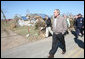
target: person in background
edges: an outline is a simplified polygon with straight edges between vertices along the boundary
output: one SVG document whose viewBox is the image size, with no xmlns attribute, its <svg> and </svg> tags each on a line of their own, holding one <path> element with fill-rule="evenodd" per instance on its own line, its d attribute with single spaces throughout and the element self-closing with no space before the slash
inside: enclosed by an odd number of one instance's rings
<svg viewBox="0 0 85 59">
<path fill-rule="evenodd" d="M 64 33 L 66 34 L 64 35 L 69 34 L 70 22 L 69 18 L 64 14 L 63 17 L 65 18 L 67 25 L 67 31 Z"/>
<path fill-rule="evenodd" d="M 78 16 L 78 17 L 75 22 L 76 30 L 76 38 L 74 39 L 78 39 L 79 33 L 81 33 L 82 34 L 81 37 L 83 36 L 83 31 L 84 25 L 84 19 L 81 14 L 76 15 Z"/>
<path fill-rule="evenodd" d="M 46 32 L 45 36 L 48 37 L 50 32 L 51 34 L 52 35 L 53 35 L 53 31 L 51 30 L 52 24 L 51 23 L 51 19 L 47 16 L 45 16 L 46 28 Z"/>
<path fill-rule="evenodd" d="M 73 26 L 74 24 L 74 28 L 76 31 L 76 21 L 78 17 L 76 14 L 74 17 L 74 22 Z"/>
</svg>

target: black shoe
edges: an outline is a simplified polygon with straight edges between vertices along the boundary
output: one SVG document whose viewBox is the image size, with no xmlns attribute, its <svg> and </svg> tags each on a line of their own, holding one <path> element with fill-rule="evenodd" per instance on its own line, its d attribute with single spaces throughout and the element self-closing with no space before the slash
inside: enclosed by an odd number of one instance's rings
<svg viewBox="0 0 85 59">
<path fill-rule="evenodd" d="M 62 51 L 62 54 L 65 54 L 65 51 Z"/>
<path fill-rule="evenodd" d="M 54 58 L 54 54 L 53 56 L 52 54 L 47 57 L 49 58 Z"/>
</svg>

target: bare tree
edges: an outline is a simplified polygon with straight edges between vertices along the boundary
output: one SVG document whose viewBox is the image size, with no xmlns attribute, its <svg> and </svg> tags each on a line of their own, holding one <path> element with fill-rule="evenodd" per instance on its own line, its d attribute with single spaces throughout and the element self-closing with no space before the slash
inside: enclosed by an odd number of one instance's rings
<svg viewBox="0 0 85 59">
<path fill-rule="evenodd" d="M 26 11 L 26 16 L 28 19 L 28 21 L 29 19 L 31 24 L 32 16 L 30 13 L 29 9 L 28 8 Z"/>
<path fill-rule="evenodd" d="M 1 32 L 5 31 L 9 36 L 9 33 L 6 27 L 7 20 L 6 23 L 2 20 L 1 23 Z M 2 9 L 1 8 L 1 12 L 2 14 L 4 19 L 6 20 L 6 17 Z"/>
<path fill-rule="evenodd" d="M 6 20 L 6 17 L 2 9 L 1 8 L 1 12 L 2 14 L 4 19 Z M 7 24 L 7 21 L 6 22 Z"/>
</svg>

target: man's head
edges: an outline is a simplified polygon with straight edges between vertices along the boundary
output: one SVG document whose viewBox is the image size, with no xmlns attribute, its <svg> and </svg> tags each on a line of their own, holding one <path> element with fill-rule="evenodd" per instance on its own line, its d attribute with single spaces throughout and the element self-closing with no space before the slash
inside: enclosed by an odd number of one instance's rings
<svg viewBox="0 0 85 59">
<path fill-rule="evenodd" d="M 77 15 L 78 17 L 82 17 L 82 15 L 80 14 Z"/>
<path fill-rule="evenodd" d="M 49 18 L 46 14 L 45 19 L 47 20 Z"/>
<path fill-rule="evenodd" d="M 60 15 L 60 10 L 59 9 L 55 9 L 54 12 L 54 17 L 56 17 Z"/>
<path fill-rule="evenodd" d="M 44 19 L 44 20 L 48 20 L 49 17 L 46 15 Z"/>
</svg>

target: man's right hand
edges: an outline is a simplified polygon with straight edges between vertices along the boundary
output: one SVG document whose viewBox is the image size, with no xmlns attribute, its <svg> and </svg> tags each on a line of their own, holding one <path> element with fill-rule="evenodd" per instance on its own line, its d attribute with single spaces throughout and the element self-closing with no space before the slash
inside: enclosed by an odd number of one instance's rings
<svg viewBox="0 0 85 59">
<path fill-rule="evenodd" d="M 44 26 L 47 27 L 47 25 Z"/>
</svg>

